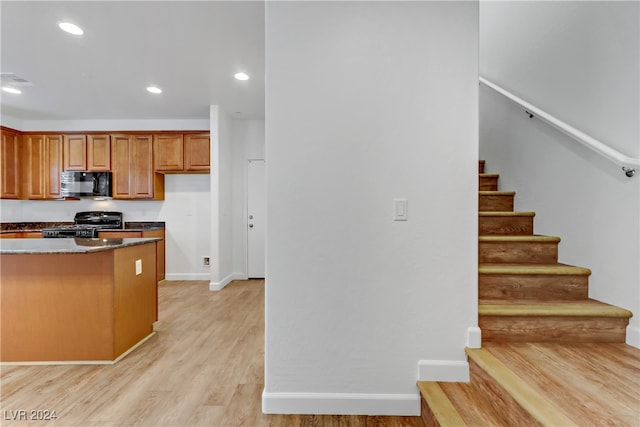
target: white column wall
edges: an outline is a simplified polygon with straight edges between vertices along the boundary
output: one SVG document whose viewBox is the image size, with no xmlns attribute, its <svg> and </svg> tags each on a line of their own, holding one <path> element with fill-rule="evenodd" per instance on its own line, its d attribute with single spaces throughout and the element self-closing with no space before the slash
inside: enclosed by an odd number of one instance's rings
<svg viewBox="0 0 640 427">
<path fill-rule="evenodd" d="M 268 413 L 419 414 L 419 399 L 415 385 L 421 360 L 445 370 L 454 366 L 466 368 L 465 346 L 469 329 L 477 325 L 477 119 L 478 2 L 267 2 L 266 9 L 266 96 L 267 216 L 266 361 L 263 410 Z M 408 199 L 408 222 L 393 222 L 393 199 Z"/>
<path fill-rule="evenodd" d="M 630 156 L 638 157 L 640 148 L 640 2 L 480 2 L 480 67 L 482 75 L 524 99 Z M 627 343 L 640 348 L 640 175 L 630 179 L 624 176 L 619 167 L 537 120 L 528 118 L 520 109 L 490 89 L 482 87 L 480 94 L 480 154 L 487 162 L 487 171 L 501 173 L 501 189 L 517 191 L 516 209 L 536 211 L 535 233 L 561 236 L 559 261 L 591 268 L 590 297 L 631 310 L 635 314 L 627 331 Z"/>
<path fill-rule="evenodd" d="M 233 120 L 232 125 L 233 132 L 232 157 L 232 180 L 233 184 L 232 203 L 233 267 L 232 267 L 234 278 L 241 279 L 247 279 L 247 217 L 247 168 L 249 159 L 265 159 L 265 120 Z"/>
<path fill-rule="evenodd" d="M 212 225 L 211 232 L 212 260 L 210 290 L 220 290 L 234 279 L 233 272 L 232 250 L 233 246 L 232 235 L 232 190 L 233 186 L 232 175 L 232 122 L 227 113 L 219 106 L 211 105 L 211 196 L 212 212 L 211 221 Z"/>
</svg>

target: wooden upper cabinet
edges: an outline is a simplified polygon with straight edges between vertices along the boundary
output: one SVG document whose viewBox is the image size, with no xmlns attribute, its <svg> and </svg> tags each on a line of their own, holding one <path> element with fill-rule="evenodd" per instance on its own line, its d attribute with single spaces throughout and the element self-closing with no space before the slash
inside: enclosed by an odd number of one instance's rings
<svg viewBox="0 0 640 427">
<path fill-rule="evenodd" d="M 21 137 L 17 132 L 1 129 L 0 154 L 0 198 L 5 199 L 18 199 L 20 196 L 20 167 L 19 146 Z"/>
<path fill-rule="evenodd" d="M 154 194 L 153 181 L 154 174 L 153 165 L 153 141 L 151 135 L 134 135 L 132 146 L 132 172 L 133 178 L 132 198 L 153 198 Z"/>
<path fill-rule="evenodd" d="M 111 171 L 111 140 L 109 135 L 87 135 L 87 170 L 92 171 Z"/>
<path fill-rule="evenodd" d="M 131 198 L 131 163 L 130 159 L 131 151 L 131 136 L 127 135 L 111 135 L 111 140 L 112 178 L 112 198 L 117 199 L 122 198 L 126 199 Z"/>
<path fill-rule="evenodd" d="M 50 199 L 61 198 L 61 181 L 60 176 L 63 169 L 63 139 L 61 135 L 47 135 L 45 138 L 45 157 L 44 161 L 46 170 L 47 168 L 49 172 L 45 172 L 45 198 Z"/>
<path fill-rule="evenodd" d="M 155 134 L 153 142 L 154 166 L 154 171 L 181 171 L 184 169 L 183 134 Z"/>
<path fill-rule="evenodd" d="M 160 200 L 164 199 L 164 181 L 161 175 L 155 173 L 153 169 L 153 135 L 124 135 L 111 135 L 111 148 L 113 177 L 112 186 L 112 194 L 114 199 L 149 199 Z"/>
<path fill-rule="evenodd" d="M 185 171 L 210 171 L 210 135 L 202 133 L 204 134 L 186 134 L 184 137 L 184 143 Z"/>
<path fill-rule="evenodd" d="M 55 199 L 60 197 L 60 173 L 63 167 L 63 138 L 59 135 L 23 135 L 24 157 L 22 162 L 23 172 L 23 198 L 30 199 Z"/>
<path fill-rule="evenodd" d="M 24 140 L 23 182 L 23 197 L 29 199 L 45 199 L 45 181 L 43 172 L 44 168 L 45 135 L 25 135 Z"/>
<path fill-rule="evenodd" d="M 111 171 L 111 141 L 109 135 L 64 135 L 64 170 L 69 171 Z"/>
<path fill-rule="evenodd" d="M 87 171 L 87 152 L 86 135 L 64 135 L 64 171 Z"/>
</svg>

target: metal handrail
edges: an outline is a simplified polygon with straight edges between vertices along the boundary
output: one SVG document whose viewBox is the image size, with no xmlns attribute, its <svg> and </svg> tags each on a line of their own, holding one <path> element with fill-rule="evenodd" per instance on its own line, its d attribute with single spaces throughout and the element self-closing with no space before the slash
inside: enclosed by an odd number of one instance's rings
<svg viewBox="0 0 640 427">
<path fill-rule="evenodd" d="M 630 157 L 618 151 L 604 143 L 590 136 L 536 107 L 488 80 L 480 76 L 479 81 L 486 86 L 491 88 L 522 107 L 526 113 L 531 118 L 536 117 L 574 139 L 599 154 L 620 166 L 628 178 L 634 176 L 636 168 L 640 168 L 640 159 Z"/>
</svg>

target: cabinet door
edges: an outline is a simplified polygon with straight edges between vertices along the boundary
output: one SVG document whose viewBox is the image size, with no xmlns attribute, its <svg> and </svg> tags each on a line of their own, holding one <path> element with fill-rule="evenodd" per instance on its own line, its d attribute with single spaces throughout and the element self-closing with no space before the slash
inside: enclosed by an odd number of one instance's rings
<svg viewBox="0 0 640 427">
<path fill-rule="evenodd" d="M 184 140 L 185 164 L 185 171 L 210 171 L 210 139 L 209 134 L 186 134 Z"/>
<path fill-rule="evenodd" d="M 61 186 L 60 177 L 63 165 L 63 139 L 61 135 L 45 135 L 44 169 L 43 173 L 45 182 L 45 198 L 51 199 L 60 198 L 61 196 Z"/>
<path fill-rule="evenodd" d="M 92 171 L 111 171 L 111 141 L 109 135 L 87 135 L 87 170 Z"/>
<path fill-rule="evenodd" d="M 183 134 L 155 134 L 153 143 L 154 169 L 156 171 L 183 171 L 184 166 L 183 155 Z"/>
<path fill-rule="evenodd" d="M 128 135 L 111 135 L 111 154 L 113 170 L 112 168 L 112 197 L 115 199 L 127 199 L 131 198 L 132 179 L 131 166 L 131 161 L 130 157 L 131 153 L 132 137 Z"/>
<path fill-rule="evenodd" d="M 2 136 L 0 144 L 0 177 L 1 181 L 0 186 L 0 198 L 5 199 L 18 199 L 20 194 L 19 187 L 20 187 L 19 166 L 19 145 L 20 137 L 17 133 L 8 131 L 2 130 Z"/>
<path fill-rule="evenodd" d="M 138 198 L 144 199 L 153 198 L 154 194 L 154 190 L 153 185 L 154 181 L 153 160 L 153 144 L 151 135 L 133 135 L 131 158 L 132 162 L 131 173 L 133 177 L 132 182 L 132 188 L 131 197 Z"/>
<path fill-rule="evenodd" d="M 87 152 L 86 135 L 64 135 L 64 171 L 87 171 Z"/>
<path fill-rule="evenodd" d="M 44 165 L 45 139 L 45 135 L 25 135 L 23 141 L 24 148 L 23 171 L 23 183 L 24 187 L 23 192 L 24 198 L 31 199 L 45 199 L 45 182 Z"/>
</svg>

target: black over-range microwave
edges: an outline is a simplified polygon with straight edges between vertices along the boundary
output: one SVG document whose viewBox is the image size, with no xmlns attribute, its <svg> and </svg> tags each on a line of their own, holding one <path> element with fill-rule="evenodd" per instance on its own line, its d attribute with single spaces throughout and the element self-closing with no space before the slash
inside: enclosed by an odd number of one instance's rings
<svg viewBox="0 0 640 427">
<path fill-rule="evenodd" d="M 112 172 L 67 171 L 61 173 L 61 197 L 77 197 L 75 198 L 89 197 L 93 198 L 112 197 Z"/>
</svg>

